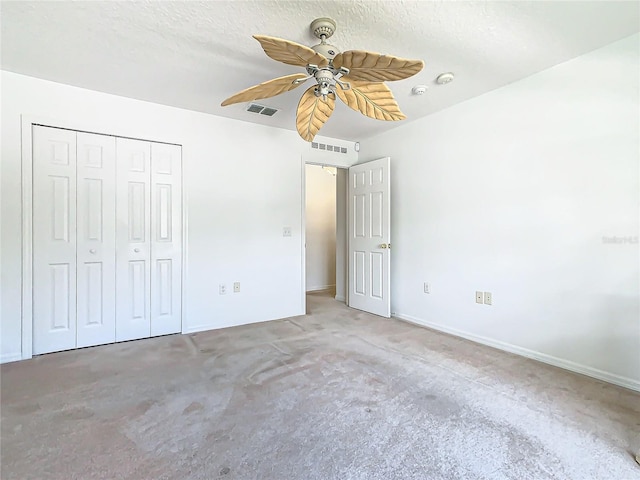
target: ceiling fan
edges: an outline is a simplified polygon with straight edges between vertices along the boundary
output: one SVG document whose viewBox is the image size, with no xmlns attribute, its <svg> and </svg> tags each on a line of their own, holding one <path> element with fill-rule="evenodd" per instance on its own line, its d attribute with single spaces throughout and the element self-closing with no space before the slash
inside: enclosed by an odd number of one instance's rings
<svg viewBox="0 0 640 480">
<path fill-rule="evenodd" d="M 268 56 L 285 64 L 306 67 L 307 75 L 300 73 L 272 79 L 241 91 L 222 102 L 222 106 L 272 97 L 294 89 L 312 77 L 317 83 L 304 92 L 297 107 L 296 123 L 297 131 L 304 140 L 311 142 L 334 110 L 336 97 L 340 98 L 347 106 L 371 118 L 388 121 L 396 121 L 405 119 L 391 91 L 383 82 L 405 79 L 419 73 L 425 65 L 422 60 L 412 60 L 366 51 L 353 50 L 340 53 L 336 46 L 326 43 L 336 30 L 336 22 L 329 18 L 318 18 L 311 23 L 311 31 L 322 43 L 309 47 L 287 40 L 263 35 L 254 35 Z"/>
</svg>

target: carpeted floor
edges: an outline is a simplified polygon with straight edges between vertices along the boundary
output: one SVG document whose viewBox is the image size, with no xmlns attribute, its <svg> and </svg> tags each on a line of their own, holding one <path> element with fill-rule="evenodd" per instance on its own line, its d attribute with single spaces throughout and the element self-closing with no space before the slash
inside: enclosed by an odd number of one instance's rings
<svg viewBox="0 0 640 480">
<path fill-rule="evenodd" d="M 631 454 L 640 447 L 640 394 L 396 320 L 388 320 L 351 310 L 327 296 L 309 295 L 307 316 L 186 336 L 177 335 L 48 355 L 2 366 L 1 479 L 272 479 L 277 480 L 390 479 L 639 479 L 640 471 Z"/>
</svg>

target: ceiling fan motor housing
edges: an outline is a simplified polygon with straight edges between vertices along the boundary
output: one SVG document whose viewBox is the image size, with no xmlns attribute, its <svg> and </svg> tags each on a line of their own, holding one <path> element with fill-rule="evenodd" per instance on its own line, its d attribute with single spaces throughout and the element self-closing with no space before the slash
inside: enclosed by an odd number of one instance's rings
<svg viewBox="0 0 640 480">
<path fill-rule="evenodd" d="M 321 43 L 311 47 L 314 51 L 324 56 L 329 60 L 333 60 L 334 57 L 340 52 L 336 46 L 326 43 Z"/>
</svg>

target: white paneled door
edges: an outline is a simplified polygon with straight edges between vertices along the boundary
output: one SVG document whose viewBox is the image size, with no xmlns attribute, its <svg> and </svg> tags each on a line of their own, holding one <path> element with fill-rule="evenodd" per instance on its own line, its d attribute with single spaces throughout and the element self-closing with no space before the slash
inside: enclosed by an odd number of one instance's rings
<svg viewBox="0 0 640 480">
<path fill-rule="evenodd" d="M 155 336 L 178 332 L 181 328 L 181 254 L 182 250 L 181 235 L 181 214 L 179 200 L 181 196 L 181 148 L 176 145 L 153 143 L 151 147 L 152 164 L 151 169 L 151 216 L 154 220 L 151 235 L 151 277 L 155 280 L 152 284 L 151 303 L 151 335 Z"/>
<path fill-rule="evenodd" d="M 77 248 L 77 348 L 115 342 L 115 311 L 116 305 L 115 286 L 115 226 L 116 222 L 115 201 L 116 197 L 115 186 L 115 138 L 110 136 L 77 132 L 77 174 L 76 178 L 77 218 L 76 240 Z"/>
<path fill-rule="evenodd" d="M 33 126 L 33 353 L 37 354 L 173 333 L 181 332 L 181 147 L 177 146 L 39 126 Z"/>
<path fill-rule="evenodd" d="M 353 166 L 349 170 L 349 183 L 348 187 L 349 203 L 349 306 L 385 317 L 390 317 L 390 197 L 390 159 L 388 157 Z"/>
<path fill-rule="evenodd" d="M 33 353 L 42 353 L 76 348 L 76 156 L 76 132 L 42 127 L 35 127 L 33 133 L 33 319 Z"/>
<path fill-rule="evenodd" d="M 116 341 L 123 341 L 147 337 L 151 335 L 151 278 L 150 269 L 151 247 L 151 143 L 144 141 L 118 138 L 116 146 L 117 152 L 117 167 L 118 177 L 116 242 L 117 246 L 117 295 L 118 299 L 117 314 Z"/>
</svg>

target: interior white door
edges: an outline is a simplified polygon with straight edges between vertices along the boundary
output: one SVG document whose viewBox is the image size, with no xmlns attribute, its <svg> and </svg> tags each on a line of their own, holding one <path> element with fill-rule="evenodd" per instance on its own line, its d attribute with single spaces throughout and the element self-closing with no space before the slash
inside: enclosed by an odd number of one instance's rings
<svg viewBox="0 0 640 480">
<path fill-rule="evenodd" d="M 76 348 L 76 132 L 34 125 L 32 132 L 33 176 L 33 346 L 33 353 L 38 354 Z"/>
<path fill-rule="evenodd" d="M 151 143 L 151 192 L 152 198 L 151 209 L 152 235 L 151 252 L 151 336 L 181 332 L 181 202 L 181 147 L 177 145 Z"/>
<path fill-rule="evenodd" d="M 390 158 L 387 157 L 354 166 L 349 169 L 349 183 L 348 187 L 349 211 L 349 306 L 358 309 L 389 318 L 390 312 Z"/>
<path fill-rule="evenodd" d="M 110 136 L 77 132 L 77 342 L 77 348 L 115 342 L 115 259 L 116 255 L 115 240 L 115 209 L 116 205 L 115 178 L 115 154 L 116 138 Z"/>
<path fill-rule="evenodd" d="M 151 252 L 151 229 L 150 225 L 151 203 L 151 172 L 150 168 L 151 146 L 149 142 L 122 138 L 116 138 L 116 172 L 117 178 L 116 211 L 116 302 L 116 342 L 149 337 L 151 332 L 151 310 L 150 306 L 151 286 L 150 266 Z"/>
</svg>

